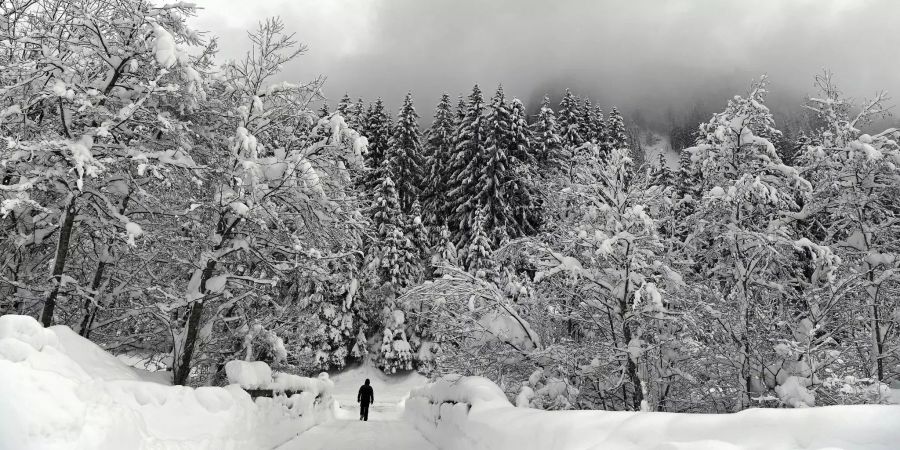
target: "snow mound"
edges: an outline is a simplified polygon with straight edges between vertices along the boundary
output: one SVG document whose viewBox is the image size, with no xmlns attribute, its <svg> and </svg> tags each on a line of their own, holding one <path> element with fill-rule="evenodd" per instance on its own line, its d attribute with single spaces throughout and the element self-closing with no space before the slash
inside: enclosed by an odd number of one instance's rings
<svg viewBox="0 0 900 450">
<path fill-rule="evenodd" d="M 260 398 L 255 403 L 246 392 L 238 386 L 192 388 L 181 386 L 170 386 L 144 380 L 141 373 L 66 327 L 60 326 L 45 328 L 31 317 L 7 315 L 0 318 L 0 449 L 28 449 L 219 448 L 224 449 L 271 448 L 305 430 L 332 417 L 330 399 L 316 403 L 313 394 L 274 399 Z"/>
<path fill-rule="evenodd" d="M 322 373 L 316 378 L 303 377 L 296 375 L 278 372 L 273 373 L 271 369 L 266 363 L 258 361 L 251 362 L 236 360 L 227 362 L 225 366 L 226 374 L 230 383 L 237 384 L 246 389 L 271 389 L 278 392 L 291 391 L 300 391 L 310 394 L 314 397 L 323 396 L 330 396 L 334 386 L 327 373 Z"/>
<path fill-rule="evenodd" d="M 896 449 L 900 438 L 900 406 L 862 405 L 791 409 L 752 409 L 733 414 L 686 414 L 643 412 L 578 411 L 545 411 L 511 406 L 497 385 L 482 377 L 446 377 L 413 392 L 406 402 L 405 418 L 433 443 L 443 449 L 597 449 L 610 450 L 667 449 L 765 450 L 830 449 L 879 450 Z"/>
</svg>

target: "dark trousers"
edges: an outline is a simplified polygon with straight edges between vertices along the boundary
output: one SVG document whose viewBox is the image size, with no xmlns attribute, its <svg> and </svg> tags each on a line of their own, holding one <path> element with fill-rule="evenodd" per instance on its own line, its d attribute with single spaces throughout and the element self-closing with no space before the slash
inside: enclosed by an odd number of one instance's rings
<svg viewBox="0 0 900 450">
<path fill-rule="evenodd" d="M 360 419 L 366 421 L 368 420 L 369 403 L 361 403 L 360 406 Z"/>
</svg>

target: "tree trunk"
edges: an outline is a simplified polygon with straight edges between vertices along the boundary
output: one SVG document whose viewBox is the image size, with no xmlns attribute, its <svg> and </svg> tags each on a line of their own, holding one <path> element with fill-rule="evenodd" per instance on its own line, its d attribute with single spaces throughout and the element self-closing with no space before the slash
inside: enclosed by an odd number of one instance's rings
<svg viewBox="0 0 900 450">
<path fill-rule="evenodd" d="M 632 409 L 640 412 L 643 399 L 643 389 L 641 380 L 638 374 L 638 369 L 629 350 L 626 366 L 626 374 L 633 387 L 632 400 Z M 627 349 L 632 337 L 632 333 L 630 327 L 627 323 L 623 323 L 623 339 Z"/>
<path fill-rule="evenodd" d="M 199 291 L 203 296 L 192 303 L 188 320 L 185 339 L 182 350 L 181 361 L 175 361 L 174 385 L 185 385 L 189 380 L 192 359 L 204 306 L 204 298 L 206 291 L 206 282 L 212 275 L 216 265 L 216 259 L 208 259 L 201 275 Z M 217 231 L 222 237 L 219 243 L 215 246 L 214 250 L 220 250 L 228 240 L 232 230 L 240 220 L 236 219 L 230 225 L 226 225 L 227 219 L 223 214 L 217 224 Z M 176 359 L 178 355 L 174 355 Z"/>
<path fill-rule="evenodd" d="M 43 309 L 41 315 L 41 321 L 44 327 L 49 327 L 53 322 L 53 317 L 56 301 L 61 286 L 62 278 L 69 248 L 69 243 L 74 227 L 74 221 L 76 213 L 76 203 L 74 195 L 67 206 L 63 222 L 61 226 L 52 276 L 55 285 L 45 300 Z"/>
<path fill-rule="evenodd" d="M 185 339 L 182 350 L 181 360 L 177 365 L 174 375 L 174 384 L 179 385 L 185 385 L 189 380 L 192 359 L 204 306 L 204 299 L 202 298 L 192 303 L 189 315 Z M 201 293 L 205 295 L 206 291 L 206 283 L 212 274 L 216 264 L 215 260 L 209 260 L 203 270 L 199 289 Z"/>
<path fill-rule="evenodd" d="M 101 295 L 98 291 L 107 263 L 101 260 L 98 265 L 91 286 L 92 291 L 97 292 L 93 299 L 85 299 L 85 311 L 82 320 L 79 332 L 82 337 L 89 339 L 90 329 L 97 311 Z"/>
</svg>

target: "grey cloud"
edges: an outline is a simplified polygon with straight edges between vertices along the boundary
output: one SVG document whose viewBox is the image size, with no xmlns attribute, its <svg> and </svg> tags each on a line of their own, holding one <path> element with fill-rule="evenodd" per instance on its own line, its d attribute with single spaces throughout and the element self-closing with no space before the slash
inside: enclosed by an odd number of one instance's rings
<svg viewBox="0 0 900 450">
<path fill-rule="evenodd" d="M 421 0 L 369 1 L 339 0 L 335 3 L 318 1 L 262 2 L 246 15 L 259 19 L 278 13 L 310 48 L 309 55 L 288 70 L 289 77 L 309 77 L 319 73 L 329 76 L 325 92 L 334 101 L 346 92 L 369 99 L 380 96 L 395 107 L 408 89 L 414 93 L 421 115 L 427 116 L 441 92 L 466 93 L 476 81 L 489 91 L 502 82 L 506 92 L 533 104 L 547 91 L 555 93 L 568 86 L 597 100 L 606 109 L 615 104 L 625 111 L 654 119 L 696 104 L 704 108 L 720 108 L 731 94 L 743 92 L 751 80 L 766 72 L 772 80 L 770 101 L 775 108 L 795 108 L 812 89 L 813 76 L 826 67 L 834 71 L 840 84 L 852 96 L 863 97 L 882 89 L 900 93 L 899 59 L 900 33 L 896 32 L 896 17 L 900 16 L 900 3 L 889 0 L 754 0 L 583 1 L 492 0 Z M 199 22 L 221 36 L 221 25 L 215 19 Z M 237 44 L 235 28 L 226 28 L 228 36 L 222 47 Z M 224 3 L 208 0 L 206 5 L 216 16 Z"/>
</svg>

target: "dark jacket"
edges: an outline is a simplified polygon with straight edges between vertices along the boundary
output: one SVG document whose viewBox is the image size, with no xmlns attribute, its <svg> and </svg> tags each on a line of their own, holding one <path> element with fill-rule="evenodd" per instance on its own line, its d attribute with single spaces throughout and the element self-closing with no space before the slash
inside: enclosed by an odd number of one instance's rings
<svg viewBox="0 0 900 450">
<path fill-rule="evenodd" d="M 369 404 L 374 403 L 374 391 L 370 385 L 364 385 L 360 387 L 358 394 L 357 401 L 362 404 Z"/>
</svg>

